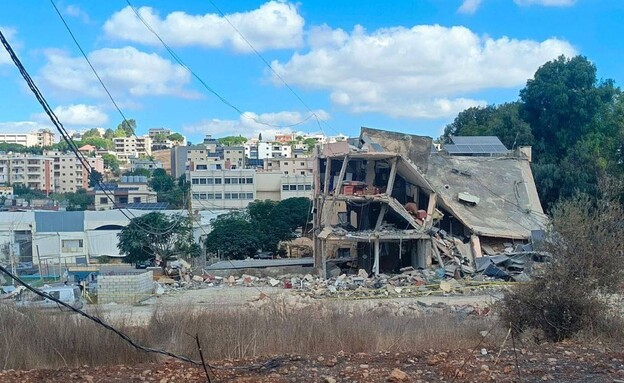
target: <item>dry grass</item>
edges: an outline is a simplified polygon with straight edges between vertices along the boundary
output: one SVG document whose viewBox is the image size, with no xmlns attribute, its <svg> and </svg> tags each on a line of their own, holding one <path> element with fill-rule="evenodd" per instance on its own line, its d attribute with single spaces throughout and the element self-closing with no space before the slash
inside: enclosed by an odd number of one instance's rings
<svg viewBox="0 0 624 383">
<path fill-rule="evenodd" d="M 376 312 L 346 313 L 338 309 L 320 311 L 311 307 L 285 313 L 278 307 L 260 310 L 216 311 L 156 311 L 146 327 L 133 327 L 123 323 L 116 323 L 119 329 L 132 336 L 141 344 L 164 349 L 197 358 L 194 336 L 199 333 L 206 358 L 210 360 L 230 359 L 293 353 L 307 355 L 343 352 L 347 353 L 428 349 L 443 350 L 474 347 L 480 340 L 480 332 L 492 326 L 492 320 L 470 318 L 460 321 L 448 314 L 414 317 L 402 317 Z M 56 368 L 65 366 L 130 364 L 156 360 L 155 356 L 133 350 L 116 335 L 74 314 L 27 311 L 20 311 L 0 305 L 0 366 L 4 369 Z"/>
</svg>

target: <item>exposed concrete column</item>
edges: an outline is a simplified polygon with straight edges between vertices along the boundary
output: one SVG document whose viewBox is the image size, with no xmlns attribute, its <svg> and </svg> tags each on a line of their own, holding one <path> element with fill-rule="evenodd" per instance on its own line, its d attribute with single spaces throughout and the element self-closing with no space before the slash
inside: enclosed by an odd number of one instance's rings
<svg viewBox="0 0 624 383">
<path fill-rule="evenodd" d="M 368 158 L 366 166 L 366 170 L 365 183 L 368 185 L 373 186 L 375 178 L 375 161 Z"/>
<path fill-rule="evenodd" d="M 397 171 L 397 166 L 398 158 L 394 157 L 392 160 L 391 164 L 391 168 L 389 176 L 388 183 L 386 190 L 386 195 L 391 196 Z"/>
<path fill-rule="evenodd" d="M 427 216 L 425 226 L 426 228 L 428 224 L 433 222 L 433 215 L 435 207 L 437 203 L 437 195 L 434 191 L 429 194 L 429 201 L 427 211 Z"/>
<path fill-rule="evenodd" d="M 331 162 L 332 162 L 330 157 L 326 157 L 326 171 L 324 179 L 324 189 L 323 194 L 327 195 L 329 192 L 329 185 L 331 169 Z"/>
<path fill-rule="evenodd" d="M 342 185 L 346 172 L 349 160 L 349 156 L 345 155 L 339 175 L 339 178 L 336 186 L 334 190 L 334 196 L 335 196 L 340 193 Z"/>
<path fill-rule="evenodd" d="M 394 181 L 396 177 L 397 165 L 397 159 L 396 157 L 392 159 L 391 168 L 388 181 L 386 190 L 386 194 L 390 197 L 392 192 Z M 375 229 L 377 232 L 380 228 L 388 208 L 387 204 L 384 204 L 381 208 L 376 224 Z"/>
<path fill-rule="evenodd" d="M 374 261 L 372 270 L 374 275 L 377 276 L 379 273 L 380 265 L 379 267 L 380 259 L 380 242 L 378 238 L 377 237 L 374 241 Z"/>
</svg>

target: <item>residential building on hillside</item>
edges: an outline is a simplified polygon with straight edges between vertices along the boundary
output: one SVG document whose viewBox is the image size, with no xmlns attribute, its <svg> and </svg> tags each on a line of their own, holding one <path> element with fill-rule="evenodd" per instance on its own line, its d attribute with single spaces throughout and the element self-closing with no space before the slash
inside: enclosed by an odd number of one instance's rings
<svg viewBox="0 0 624 383">
<path fill-rule="evenodd" d="M 53 158 L 53 166 L 54 192 L 58 193 L 75 192 L 79 189 L 88 189 L 89 173 L 74 153 L 69 152 L 67 153 L 59 151 L 44 151 L 43 156 Z M 103 174 L 104 170 L 103 158 L 99 157 L 86 157 L 89 167 Z"/>
<path fill-rule="evenodd" d="M 32 133 L 0 133 L 0 142 L 8 143 L 17 144 L 28 147 L 37 147 L 51 146 L 54 142 L 54 133 L 47 129 L 41 129 L 37 131 Z"/>
<path fill-rule="evenodd" d="M 122 176 L 120 184 L 107 184 L 99 185 L 90 190 L 89 194 L 94 196 L 94 210 L 108 210 L 118 208 L 123 208 L 136 206 L 140 204 L 152 204 L 157 202 L 157 193 L 150 188 L 149 189 L 147 177 L 141 176 Z M 114 202 L 110 200 L 114 197 Z"/>
<path fill-rule="evenodd" d="M 138 158 L 151 155 L 151 138 L 148 136 L 140 136 L 138 137 L 132 136 L 130 137 L 117 137 L 113 138 L 114 149 L 119 160 L 128 162 L 130 158 Z"/>
<path fill-rule="evenodd" d="M 223 146 L 220 151 L 222 152 L 221 157 L 225 162 L 226 169 L 240 169 L 246 167 L 245 160 L 245 150 L 244 146 Z"/>
<path fill-rule="evenodd" d="M 244 208 L 251 202 L 255 200 L 255 180 L 256 172 L 252 169 L 223 169 L 219 170 L 196 170 L 187 172 L 187 178 L 191 183 L 192 207 L 195 210 L 236 209 Z"/>
<path fill-rule="evenodd" d="M 14 153 L 8 154 L 0 155 L 0 184 L 11 186 L 16 185 L 23 185 L 35 190 L 41 191 L 47 194 L 55 191 L 54 186 L 54 159 L 46 156 L 27 154 L 20 154 Z"/>
<path fill-rule="evenodd" d="M 161 161 L 147 159 L 135 158 L 130 158 L 130 171 L 134 171 L 138 169 L 144 169 L 152 171 L 156 169 L 163 168 L 163 165 Z"/>
<path fill-rule="evenodd" d="M 268 159 L 264 161 L 264 171 L 274 171 L 279 172 L 285 175 L 311 175 L 313 171 L 313 159 L 309 157 L 305 158 L 278 158 Z"/>
<path fill-rule="evenodd" d="M 274 139 L 275 142 L 282 143 L 289 143 L 293 141 L 295 141 L 295 134 L 293 133 L 276 133 Z"/>
<path fill-rule="evenodd" d="M 182 136 L 184 138 L 180 141 L 171 141 L 168 137 L 176 132 L 169 129 L 163 128 L 152 128 L 148 130 L 148 135 L 151 140 L 151 150 L 154 151 L 158 150 L 169 149 L 175 146 L 186 146 L 187 142 L 186 137 Z"/>
</svg>

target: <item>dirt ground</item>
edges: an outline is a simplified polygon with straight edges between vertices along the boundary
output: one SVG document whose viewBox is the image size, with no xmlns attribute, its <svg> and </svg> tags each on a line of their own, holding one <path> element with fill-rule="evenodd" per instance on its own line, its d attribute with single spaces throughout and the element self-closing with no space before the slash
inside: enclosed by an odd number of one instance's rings
<svg viewBox="0 0 624 383">
<path fill-rule="evenodd" d="M 526 348 L 519 345 L 515 353 L 510 345 L 501 350 L 459 350 L 448 352 L 421 350 L 408 353 L 346 354 L 312 356 L 290 355 L 250 360 L 235 360 L 215 362 L 211 365 L 210 377 L 212 382 L 254 382 L 261 383 L 316 382 L 335 383 L 382 382 L 554 382 L 624 383 L 624 353 L 599 347 L 585 347 L 571 342 L 557 345 L 545 345 Z M 130 366 L 65 368 L 56 370 L 0 371 L 0 382 L 13 383 L 48 382 L 81 382 L 98 383 L 129 382 L 188 383 L 208 381 L 201 366 L 195 366 L 171 360 L 165 362 Z"/>
</svg>

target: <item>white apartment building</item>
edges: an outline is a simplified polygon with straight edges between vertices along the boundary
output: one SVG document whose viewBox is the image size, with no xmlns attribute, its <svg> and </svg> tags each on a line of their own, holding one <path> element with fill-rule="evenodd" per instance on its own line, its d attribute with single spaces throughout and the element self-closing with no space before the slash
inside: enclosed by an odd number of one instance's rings
<svg viewBox="0 0 624 383">
<path fill-rule="evenodd" d="M 256 173 L 254 169 L 224 169 L 220 170 L 196 170 L 187 172 L 187 178 L 191 183 L 192 209 L 196 210 L 239 209 L 245 208 L 248 204 L 256 199 L 255 193 Z"/>
<path fill-rule="evenodd" d="M 296 158 L 292 157 L 288 158 L 276 158 L 264 160 L 264 171 L 272 171 L 281 173 L 284 175 L 312 175 L 313 169 L 313 158 L 309 157 Z"/>
<path fill-rule="evenodd" d="M 266 142 L 257 142 L 259 143 L 252 144 L 248 143 L 244 145 L 245 155 L 247 158 L 254 159 L 262 159 L 284 157 L 291 157 L 292 153 L 292 147 L 289 145 L 268 143 Z"/>
<path fill-rule="evenodd" d="M 119 160 L 128 162 L 132 158 L 137 158 L 151 155 L 151 138 L 148 136 L 140 136 L 138 137 L 132 136 L 130 137 L 117 137 L 113 138 L 114 150 Z"/>
<path fill-rule="evenodd" d="M 8 143 L 17 144 L 28 147 L 37 147 L 51 146 L 54 142 L 54 133 L 47 129 L 40 129 L 39 131 L 30 133 L 0 133 L 0 142 Z"/>
</svg>

